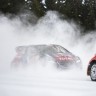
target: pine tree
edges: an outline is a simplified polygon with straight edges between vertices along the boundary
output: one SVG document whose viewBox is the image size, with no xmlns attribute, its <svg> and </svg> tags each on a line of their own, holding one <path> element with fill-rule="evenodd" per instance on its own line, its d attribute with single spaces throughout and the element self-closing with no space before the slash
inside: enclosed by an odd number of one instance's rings
<svg viewBox="0 0 96 96">
<path fill-rule="evenodd" d="M 43 4 L 42 1 L 43 0 L 32 0 L 31 7 L 32 9 L 31 10 L 39 17 L 44 16 L 46 9 L 45 9 Z"/>
<path fill-rule="evenodd" d="M 84 15 L 86 16 L 85 21 L 85 25 L 87 29 L 95 29 L 95 19 L 96 21 L 95 12 L 95 4 L 96 6 L 95 0 L 85 0 L 85 2 L 86 10 L 84 10 L 88 12 Z"/>
<path fill-rule="evenodd" d="M 4 13 L 11 13 L 15 14 L 19 12 L 24 5 L 25 1 L 23 0 L 0 0 L 0 11 Z"/>
</svg>

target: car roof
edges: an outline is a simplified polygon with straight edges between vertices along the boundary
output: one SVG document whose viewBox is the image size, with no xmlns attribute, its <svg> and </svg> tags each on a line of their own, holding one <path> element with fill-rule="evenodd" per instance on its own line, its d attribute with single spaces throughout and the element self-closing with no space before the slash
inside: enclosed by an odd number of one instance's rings
<svg viewBox="0 0 96 96">
<path fill-rule="evenodd" d="M 73 55 L 73 54 L 66 49 L 60 45 L 54 44 L 48 44 L 50 45 L 44 44 L 40 44 L 38 45 L 30 45 L 20 46 L 16 47 L 16 52 L 19 53 L 17 52 L 24 53 L 24 52 L 29 50 L 33 51 L 38 50 L 39 51 L 47 49 L 51 48 L 49 49 L 51 50 L 52 49 L 56 51 L 60 51 L 60 48 L 64 50 L 64 51 Z"/>
</svg>

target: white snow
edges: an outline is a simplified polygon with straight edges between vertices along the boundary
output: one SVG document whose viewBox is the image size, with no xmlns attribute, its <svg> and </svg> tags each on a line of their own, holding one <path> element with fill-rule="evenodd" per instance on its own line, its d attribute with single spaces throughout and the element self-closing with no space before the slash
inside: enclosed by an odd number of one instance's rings
<svg viewBox="0 0 96 96">
<path fill-rule="evenodd" d="M 90 80 L 83 72 L 79 71 L 70 71 L 64 72 L 54 71 L 48 72 L 44 70 L 42 71 L 39 70 L 38 72 L 35 71 L 25 72 L 25 70 L 23 71 L 21 73 L 21 71 L 8 74 L 4 74 L 0 75 L 0 95 L 3 96 L 95 96 L 96 94 L 96 83 L 91 81 Z"/>
<path fill-rule="evenodd" d="M 0 96 L 96 96 L 96 83 L 91 81 L 89 77 L 86 74 L 88 63 L 91 57 L 95 54 L 96 50 L 96 34 L 92 32 L 91 34 L 86 34 L 88 35 L 81 36 L 80 32 L 80 28 L 72 21 L 68 22 L 65 20 L 63 21 L 59 19 L 59 17 L 58 13 L 54 12 L 48 12 L 45 17 L 41 18 L 36 25 L 25 25 L 21 22 L 19 17 L 11 20 L 6 17 L 2 15 L 0 17 Z M 11 69 L 11 62 L 15 55 L 15 47 L 23 45 L 40 44 L 58 44 L 64 47 L 73 53 L 81 58 L 83 64 L 83 68 L 81 71 L 76 69 L 68 71 L 61 71 L 57 70 L 52 66 L 46 66 L 44 68 L 39 60 L 37 64 L 35 63 L 27 68 L 19 68 L 18 70 L 14 69 Z"/>
</svg>

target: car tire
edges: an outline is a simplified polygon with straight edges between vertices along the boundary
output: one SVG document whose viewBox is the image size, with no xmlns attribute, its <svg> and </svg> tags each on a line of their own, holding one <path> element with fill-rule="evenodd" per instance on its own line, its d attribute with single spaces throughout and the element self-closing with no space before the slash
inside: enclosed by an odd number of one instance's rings
<svg viewBox="0 0 96 96">
<path fill-rule="evenodd" d="M 91 67 L 90 73 L 90 77 L 92 81 L 96 81 L 96 63 L 94 63 Z"/>
</svg>

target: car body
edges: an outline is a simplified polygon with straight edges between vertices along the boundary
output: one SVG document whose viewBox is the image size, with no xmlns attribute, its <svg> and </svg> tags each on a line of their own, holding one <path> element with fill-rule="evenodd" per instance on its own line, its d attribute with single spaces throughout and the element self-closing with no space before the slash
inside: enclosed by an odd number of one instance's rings
<svg viewBox="0 0 96 96">
<path fill-rule="evenodd" d="M 31 63 L 38 58 L 38 59 L 37 61 L 43 58 L 44 60 L 46 56 L 48 59 L 47 58 L 48 62 L 50 60 L 54 61 L 57 68 L 62 69 L 69 68 L 73 66 L 75 66 L 79 68 L 81 68 L 81 62 L 80 58 L 74 55 L 63 47 L 59 45 L 51 44 L 49 45 L 36 45 L 22 46 L 18 46 L 16 49 L 17 54 L 13 60 L 12 63 L 13 66 L 25 65 Z"/>
<path fill-rule="evenodd" d="M 93 56 L 89 62 L 87 69 L 87 75 L 90 76 L 90 77 L 92 81 L 96 81 L 96 55 L 94 56 Z"/>
</svg>

